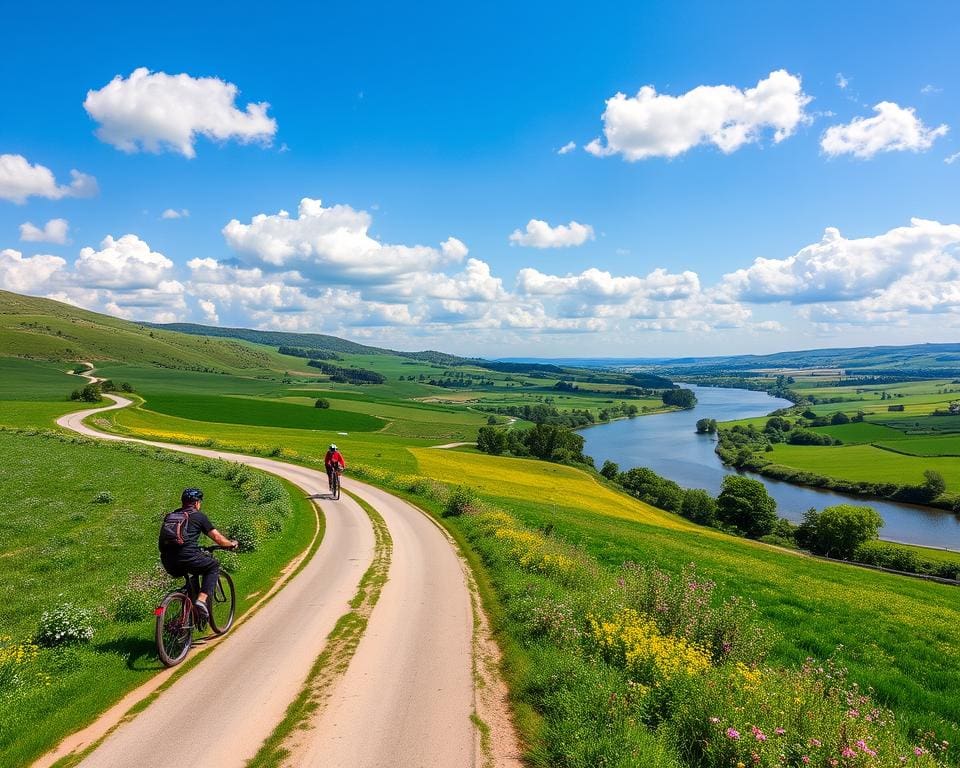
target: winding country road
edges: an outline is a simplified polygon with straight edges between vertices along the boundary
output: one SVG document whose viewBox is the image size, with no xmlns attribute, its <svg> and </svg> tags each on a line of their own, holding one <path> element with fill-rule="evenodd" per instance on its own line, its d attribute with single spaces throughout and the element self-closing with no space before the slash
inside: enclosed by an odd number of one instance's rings
<svg viewBox="0 0 960 768">
<path fill-rule="evenodd" d="M 460 768 L 484 762 L 498 766 L 516 764 L 517 748 L 514 736 L 493 740 L 507 745 L 499 756 L 481 754 L 479 734 L 470 719 L 475 710 L 474 655 L 474 621 L 466 568 L 442 530 L 423 513 L 385 491 L 351 480 L 347 488 L 372 506 L 383 518 L 393 542 L 387 581 L 346 671 L 337 679 L 289 764 L 308 766 L 425 766 Z M 321 472 L 269 459 L 203 448 L 127 438 L 97 431 L 83 422 L 95 413 L 132 405 L 126 398 L 108 394 L 114 405 L 67 414 L 56 422 L 63 428 L 104 440 L 122 440 L 205 457 L 239 462 L 284 477 L 318 501 L 327 522 L 322 545 L 301 571 L 259 609 L 137 715 L 116 727 L 80 764 L 89 768 L 167 768 L 172 765 L 243 766 L 254 756 L 302 688 L 337 619 L 349 611 L 349 603 L 374 555 L 374 533 L 369 519 L 359 505 L 345 494 L 340 501 L 324 500 L 328 478 Z M 49 761 L 83 745 L 69 740 L 59 753 L 51 753 Z M 85 737 L 89 744 L 99 736 L 94 727 Z"/>
</svg>

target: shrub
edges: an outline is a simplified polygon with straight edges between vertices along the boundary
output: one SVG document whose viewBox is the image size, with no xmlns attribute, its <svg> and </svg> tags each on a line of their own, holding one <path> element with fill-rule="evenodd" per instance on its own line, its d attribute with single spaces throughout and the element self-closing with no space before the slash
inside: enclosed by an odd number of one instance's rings
<svg viewBox="0 0 960 768">
<path fill-rule="evenodd" d="M 315 408 L 324 409 L 330 409 L 330 401 L 324 398 L 320 398 L 315 401 Z"/>
<path fill-rule="evenodd" d="M 92 503 L 105 504 L 114 502 L 114 497 L 112 493 L 108 491 L 101 491 L 95 495 L 91 502 Z"/>
<path fill-rule="evenodd" d="M 851 419 L 847 414 L 841 411 L 834 413 L 831 417 L 831 425 L 841 425 L 850 423 Z"/>
<path fill-rule="evenodd" d="M 803 522 L 797 531 L 796 537 L 799 545 L 809 549 L 815 553 L 843 559 L 850 559 L 859 546 L 868 541 L 877 538 L 879 530 L 885 522 L 872 507 L 841 504 L 825 508 L 821 513 L 811 509 L 805 515 Z"/>
<path fill-rule="evenodd" d="M 475 503 L 475 496 L 473 491 L 465 486 L 459 485 L 450 492 L 444 506 L 443 516 L 460 516 L 472 510 Z"/>
<path fill-rule="evenodd" d="M 42 614 L 38 626 L 35 637 L 35 642 L 39 645 L 45 647 L 52 647 L 85 643 L 90 641 L 94 634 L 91 612 L 66 602 Z"/>
<path fill-rule="evenodd" d="M 238 542 L 238 551 L 243 552 L 248 552 L 255 551 L 258 547 L 260 543 L 256 526 L 251 518 L 246 516 L 237 516 L 227 525 L 227 537 Z"/>
<path fill-rule="evenodd" d="M 139 621 L 150 614 L 156 603 L 148 593 L 130 588 L 123 588 L 114 599 L 112 614 L 116 621 L 125 623 Z"/>
</svg>

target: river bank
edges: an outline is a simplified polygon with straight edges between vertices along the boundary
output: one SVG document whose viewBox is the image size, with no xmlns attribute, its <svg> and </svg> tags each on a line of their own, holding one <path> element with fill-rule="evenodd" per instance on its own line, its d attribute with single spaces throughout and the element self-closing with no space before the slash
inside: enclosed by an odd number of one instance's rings
<svg viewBox="0 0 960 768">
<path fill-rule="evenodd" d="M 618 463 L 622 469 L 643 465 L 686 488 L 703 488 L 715 496 L 719 491 L 724 477 L 738 470 L 724 465 L 715 452 L 716 436 L 696 434 L 696 421 L 701 418 L 712 418 L 720 422 L 762 417 L 777 409 L 791 406 L 790 401 L 771 397 L 763 392 L 729 388 L 691 386 L 699 400 L 695 408 L 647 415 L 647 418 L 626 420 L 597 425 L 581 432 L 585 440 L 585 452 L 593 457 L 600 466 L 606 459 Z M 940 549 L 960 550 L 960 517 L 934 508 L 880 499 L 870 502 L 886 523 L 880 534 L 884 540 Z M 779 514 L 794 522 L 800 522 L 806 510 L 844 503 L 864 503 L 864 498 L 822 488 L 791 483 L 751 472 L 740 472 L 759 479 L 777 501 Z"/>
</svg>

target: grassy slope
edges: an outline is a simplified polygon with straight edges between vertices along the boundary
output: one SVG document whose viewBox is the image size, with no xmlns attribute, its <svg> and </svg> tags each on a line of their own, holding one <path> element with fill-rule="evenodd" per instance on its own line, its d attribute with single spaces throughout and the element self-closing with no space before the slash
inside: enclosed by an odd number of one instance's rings
<svg viewBox="0 0 960 768">
<path fill-rule="evenodd" d="M 251 508 L 228 483 L 182 464 L 142 456 L 115 447 L 61 442 L 53 439 L 0 433 L 0 453 L 6 457 L 0 468 L 0 538 L 5 542 L 0 560 L 0 627 L 20 642 L 32 636 L 41 612 L 68 600 L 93 611 L 97 633 L 89 646 L 42 652 L 36 666 L 27 673 L 32 681 L 39 670 L 50 676 L 49 686 L 31 685 L 25 695 L 11 700 L 0 694 L 0 764 L 22 765 L 89 721 L 104 708 L 160 670 L 152 640 L 153 616 L 147 611 L 139 622 L 121 623 L 112 618 L 113 599 L 135 575 L 149 572 L 157 561 L 155 533 L 161 514 L 176 503 L 178 488 L 197 484 L 206 490 L 209 516 L 220 525 Z M 243 556 L 237 576 L 239 611 L 245 610 L 278 574 L 284 565 L 305 547 L 315 529 L 313 508 L 289 485 L 296 513 L 286 524 L 283 537 L 269 539 L 259 551 Z M 111 493 L 115 501 L 105 504 L 92 503 L 92 498 L 102 490 Z"/>
<path fill-rule="evenodd" d="M 122 360 L 143 362 L 167 367 L 204 369 L 208 368 L 233 370 L 266 368 L 270 360 L 260 351 L 230 340 L 212 339 L 152 329 L 130 322 L 83 310 L 51 300 L 31 297 L 0 291 L 0 349 L 3 355 L 45 360 Z"/>
<path fill-rule="evenodd" d="M 940 727 L 939 718 L 960 724 L 960 666 L 960 605 L 956 588 L 820 561 L 692 525 L 599 485 L 585 473 L 524 460 L 498 459 L 491 470 L 491 458 L 480 454 L 416 451 L 420 474 L 455 483 L 465 482 L 480 489 L 484 497 L 517 513 L 527 524 L 540 529 L 549 525 L 558 535 L 585 548 L 612 570 L 625 561 L 653 562 L 672 572 L 693 561 L 704 575 L 719 581 L 722 591 L 754 599 L 762 615 L 782 634 L 774 654 L 776 661 L 797 665 L 810 655 L 826 657 L 843 645 L 838 657 L 850 667 L 854 679 L 875 688 L 881 700 L 894 707 L 912 727 Z"/>
</svg>

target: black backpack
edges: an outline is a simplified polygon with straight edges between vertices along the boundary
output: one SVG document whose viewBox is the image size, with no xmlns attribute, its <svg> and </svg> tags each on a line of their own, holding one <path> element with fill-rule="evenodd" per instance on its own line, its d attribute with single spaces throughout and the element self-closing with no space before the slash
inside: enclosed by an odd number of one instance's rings
<svg viewBox="0 0 960 768">
<path fill-rule="evenodd" d="M 161 526 L 160 533 L 160 543 L 165 546 L 182 546 L 185 542 L 184 536 L 189 519 L 189 510 L 184 508 L 168 513 L 165 517 Z"/>
</svg>

